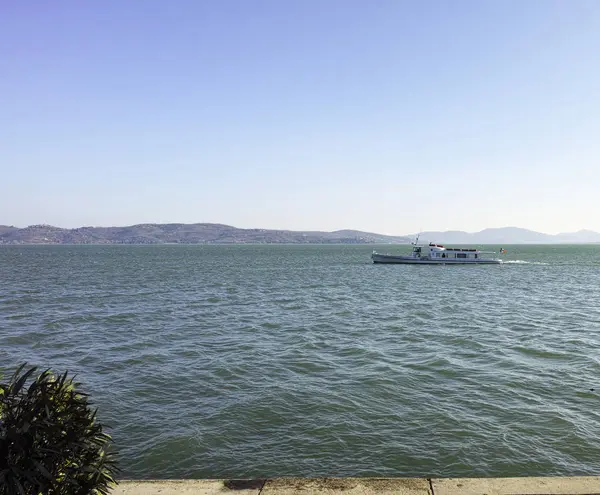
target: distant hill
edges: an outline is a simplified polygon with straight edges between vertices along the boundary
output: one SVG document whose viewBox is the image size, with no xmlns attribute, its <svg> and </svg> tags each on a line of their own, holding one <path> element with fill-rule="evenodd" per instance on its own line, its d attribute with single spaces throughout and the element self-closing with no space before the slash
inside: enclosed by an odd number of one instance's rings
<svg viewBox="0 0 600 495">
<path fill-rule="evenodd" d="M 242 229 L 220 224 L 200 223 L 196 224 L 144 224 L 122 227 L 83 227 L 72 229 L 64 229 L 47 225 L 34 225 L 20 229 L 12 227 L 0 226 L 0 244 L 163 244 L 167 243 L 188 244 L 266 244 L 270 243 L 283 244 L 323 244 L 332 243 L 355 244 L 379 244 L 386 243 L 405 244 L 410 242 L 407 237 L 397 236 L 390 236 L 350 230 L 343 230 L 332 232 L 255 229 Z"/>
<path fill-rule="evenodd" d="M 210 244 L 407 244 L 414 240 L 414 236 L 391 236 L 353 230 L 341 230 L 332 232 L 253 229 L 243 229 L 221 224 L 198 223 L 194 224 L 143 224 L 121 227 L 83 227 L 72 229 L 65 229 L 47 225 L 34 225 L 24 228 L 18 228 L 11 226 L 0 226 L 0 244 Z M 473 233 L 458 231 L 434 232 L 424 232 L 420 234 L 420 242 L 425 243 L 432 242 L 452 244 L 487 244 L 568 243 L 600 243 L 600 233 L 587 230 L 571 233 L 551 235 L 514 227 L 492 228 Z"/>
<path fill-rule="evenodd" d="M 600 233 L 588 230 L 581 230 L 576 232 L 570 233 L 564 233 L 558 234 L 554 237 L 560 240 L 560 242 L 573 243 L 600 243 Z"/>
<path fill-rule="evenodd" d="M 4 234 L 6 234 L 16 230 L 18 230 L 18 228 L 11 226 L 0 225 L 0 236 Z"/>
<path fill-rule="evenodd" d="M 553 235 L 537 232 L 526 229 L 514 227 L 507 227 L 503 228 L 491 228 L 485 229 L 479 232 L 471 233 L 460 231 L 434 232 L 423 232 L 420 236 L 420 242 L 432 242 L 462 244 L 535 244 L 560 243 L 596 243 L 600 242 L 600 233 L 587 230 L 571 233 L 564 233 Z"/>
</svg>

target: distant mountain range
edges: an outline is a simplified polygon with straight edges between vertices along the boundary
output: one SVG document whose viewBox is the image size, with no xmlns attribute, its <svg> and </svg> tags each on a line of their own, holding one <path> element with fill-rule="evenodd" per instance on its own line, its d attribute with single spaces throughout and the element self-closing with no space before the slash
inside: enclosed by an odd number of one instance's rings
<svg viewBox="0 0 600 495">
<path fill-rule="evenodd" d="M 65 229 L 47 225 L 34 225 L 24 228 L 0 225 L 0 244 L 163 244 L 167 243 L 180 244 L 331 244 L 335 243 L 350 244 L 407 244 L 414 240 L 415 236 L 391 236 L 352 230 L 341 230 L 332 232 L 255 229 L 243 229 L 221 224 L 198 223 L 196 224 L 144 224 L 122 227 L 83 227 L 72 229 Z M 419 241 L 425 243 L 431 242 L 455 244 L 502 244 L 543 243 L 600 243 L 600 233 L 587 230 L 551 235 L 514 227 L 486 229 L 475 233 L 459 231 L 433 232 L 421 232 Z"/>
<path fill-rule="evenodd" d="M 577 232 L 567 233 L 562 233 L 554 235 L 537 232 L 526 229 L 514 227 L 506 227 L 504 228 L 491 228 L 485 229 L 479 232 L 471 233 L 460 231 L 430 232 L 422 232 L 420 235 L 420 242 L 434 242 L 454 244 L 537 244 L 560 243 L 600 243 L 600 233 L 588 230 L 581 230 Z"/>
<path fill-rule="evenodd" d="M 66 229 L 45 225 L 35 225 L 20 229 L 15 227 L 0 226 L 0 244 L 163 244 L 167 243 L 186 244 L 324 244 L 330 243 L 357 244 L 379 244 L 384 243 L 405 244 L 410 242 L 409 237 L 391 236 L 348 230 L 330 232 L 274 230 L 260 229 L 242 229 L 220 224 L 199 223 L 197 224 L 143 224 L 124 227 L 84 227 L 72 229 Z"/>
</svg>

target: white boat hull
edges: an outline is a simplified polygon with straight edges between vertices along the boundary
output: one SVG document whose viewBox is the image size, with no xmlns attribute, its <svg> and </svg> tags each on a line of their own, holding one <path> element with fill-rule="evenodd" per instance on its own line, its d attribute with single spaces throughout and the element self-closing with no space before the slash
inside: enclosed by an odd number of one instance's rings
<svg viewBox="0 0 600 495">
<path fill-rule="evenodd" d="M 434 259 L 427 257 L 400 256 L 384 254 L 374 253 L 371 255 L 373 263 L 380 264 L 434 264 L 439 265 L 462 264 L 501 264 L 503 260 L 487 258 L 467 259 L 449 259 L 451 258 Z"/>
</svg>

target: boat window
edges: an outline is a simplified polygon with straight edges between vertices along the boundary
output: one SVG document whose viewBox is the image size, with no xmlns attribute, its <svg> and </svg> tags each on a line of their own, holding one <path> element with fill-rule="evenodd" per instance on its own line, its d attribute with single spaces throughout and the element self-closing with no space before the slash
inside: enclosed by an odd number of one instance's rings
<svg viewBox="0 0 600 495">
<path fill-rule="evenodd" d="M 465 253 L 457 253 L 456 257 L 459 258 L 467 258 L 467 254 Z"/>
<path fill-rule="evenodd" d="M 477 258 L 478 258 L 478 254 L 474 254 L 474 257 Z"/>
</svg>

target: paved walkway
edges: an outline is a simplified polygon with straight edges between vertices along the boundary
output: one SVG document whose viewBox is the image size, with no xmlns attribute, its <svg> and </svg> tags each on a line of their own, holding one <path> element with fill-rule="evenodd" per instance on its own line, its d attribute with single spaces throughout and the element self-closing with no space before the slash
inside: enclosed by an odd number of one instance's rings
<svg viewBox="0 0 600 495">
<path fill-rule="evenodd" d="M 265 480 L 188 480 L 158 481 L 121 481 L 118 487 L 113 491 L 113 495 L 282 495 L 412 495 L 595 495 L 600 495 L 600 477 L 561 477 L 533 478 L 483 478 L 479 479 L 461 478 L 441 479 L 405 478 L 284 478 Z"/>
</svg>

